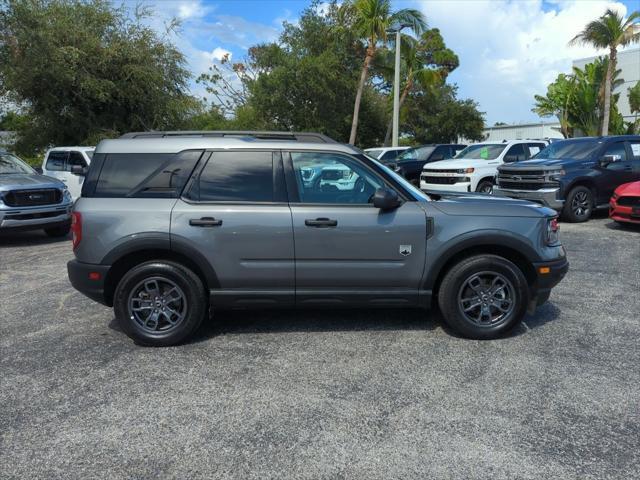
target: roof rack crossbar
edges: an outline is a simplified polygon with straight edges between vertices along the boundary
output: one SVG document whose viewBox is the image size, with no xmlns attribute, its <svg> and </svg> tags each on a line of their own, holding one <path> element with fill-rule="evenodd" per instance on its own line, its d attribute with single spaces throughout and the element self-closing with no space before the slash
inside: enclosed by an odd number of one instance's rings
<svg viewBox="0 0 640 480">
<path fill-rule="evenodd" d="M 213 137 L 252 137 L 257 139 L 284 140 L 318 143 L 338 143 L 337 141 L 321 133 L 309 132 L 292 132 L 270 131 L 150 131 L 146 132 L 134 132 L 123 134 L 120 139 L 151 138 L 184 137 L 190 136 Z"/>
</svg>

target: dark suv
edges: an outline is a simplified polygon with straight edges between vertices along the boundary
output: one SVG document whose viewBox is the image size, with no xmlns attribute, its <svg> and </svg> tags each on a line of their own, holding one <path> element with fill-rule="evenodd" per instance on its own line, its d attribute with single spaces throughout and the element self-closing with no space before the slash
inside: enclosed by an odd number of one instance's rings
<svg viewBox="0 0 640 480">
<path fill-rule="evenodd" d="M 441 144 L 439 145 L 424 145 L 407 150 L 400 154 L 392 166 L 390 165 L 395 171 L 415 186 L 419 186 L 421 173 L 425 164 L 448 159 L 453 158 L 456 154 L 464 149 L 466 145 L 456 144 Z"/>
<path fill-rule="evenodd" d="M 498 168 L 497 185 L 494 189 L 494 195 L 532 200 L 561 212 L 563 219 L 569 222 L 583 222 L 588 220 L 595 208 L 607 208 L 613 192 L 619 185 L 640 179 L 640 136 L 611 136 L 607 137 L 590 137 L 571 139 L 554 142 L 537 154 L 535 159 L 512 165 L 505 165 Z"/>
<path fill-rule="evenodd" d="M 99 302 L 112 306 L 123 330 L 137 342 L 150 345 L 169 345 L 182 341 L 193 333 L 209 312 L 227 308 L 307 307 L 429 307 L 436 298 L 448 325 L 471 338 L 494 338 L 519 323 L 526 311 L 544 302 L 568 269 L 568 262 L 558 238 L 555 211 L 518 200 L 480 196 L 425 195 L 386 167 L 355 148 L 316 134 L 227 132 L 151 133 L 103 141 L 98 145 L 73 213 L 73 242 L 76 259 L 68 263 L 69 278 L 74 287 Z"/>
</svg>

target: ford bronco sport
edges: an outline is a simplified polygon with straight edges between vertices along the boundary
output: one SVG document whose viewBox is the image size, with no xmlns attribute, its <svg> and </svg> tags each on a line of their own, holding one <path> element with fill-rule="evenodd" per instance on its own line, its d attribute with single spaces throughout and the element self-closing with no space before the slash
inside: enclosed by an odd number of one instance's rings
<svg viewBox="0 0 640 480">
<path fill-rule="evenodd" d="M 352 146 L 340 144 L 319 134 L 268 132 L 152 132 L 132 134 L 98 144 L 73 214 L 73 246 L 76 258 L 68 263 L 69 278 L 74 287 L 96 301 L 112 307 L 124 331 L 139 344 L 159 346 L 176 344 L 188 338 L 211 312 L 227 308 L 306 307 L 428 307 L 437 300 L 447 324 L 462 335 L 478 339 L 494 338 L 514 327 L 526 313 L 547 300 L 551 290 L 565 274 L 569 266 L 558 233 L 555 211 L 526 201 L 476 195 L 425 195 L 398 175 Z M 310 181 L 309 175 L 319 175 L 320 181 Z"/>
</svg>

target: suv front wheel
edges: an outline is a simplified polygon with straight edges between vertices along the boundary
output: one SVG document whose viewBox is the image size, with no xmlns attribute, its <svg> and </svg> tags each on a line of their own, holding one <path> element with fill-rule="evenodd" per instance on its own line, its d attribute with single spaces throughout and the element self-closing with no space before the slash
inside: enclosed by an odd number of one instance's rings
<svg viewBox="0 0 640 480">
<path fill-rule="evenodd" d="M 168 346 L 180 343 L 193 334 L 201 324 L 207 311 L 207 299 L 202 281 L 194 272 L 180 264 L 162 260 L 143 263 L 129 270 L 120 281 L 116 289 L 114 299 L 114 311 L 123 331 L 138 344 L 149 346 Z"/>
<path fill-rule="evenodd" d="M 439 305 L 445 321 L 451 328 L 466 337 L 474 339 L 492 339 L 504 334 L 520 322 L 525 315 L 528 299 L 528 289 L 526 280 L 521 270 L 509 260 L 495 255 L 479 255 L 464 259 L 450 269 L 445 276 L 440 286 L 438 297 Z"/>
</svg>

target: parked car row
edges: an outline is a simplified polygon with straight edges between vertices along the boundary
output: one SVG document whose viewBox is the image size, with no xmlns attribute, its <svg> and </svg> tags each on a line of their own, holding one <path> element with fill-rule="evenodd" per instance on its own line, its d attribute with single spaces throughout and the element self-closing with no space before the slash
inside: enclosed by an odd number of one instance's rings
<svg viewBox="0 0 640 480">
<path fill-rule="evenodd" d="M 588 220 L 595 209 L 611 207 L 612 217 L 617 221 L 637 222 L 638 216 L 632 187 L 625 188 L 614 196 L 614 190 L 624 184 L 640 180 L 640 136 L 610 136 L 606 137 L 589 137 L 555 141 L 551 143 L 547 140 L 522 140 L 498 143 L 486 142 L 470 145 L 448 160 L 442 160 L 440 153 L 448 154 L 446 148 L 459 147 L 452 145 L 423 146 L 404 151 L 391 166 L 412 183 L 416 184 L 416 171 L 419 166 L 420 188 L 428 192 L 477 192 L 528 200 L 547 206 L 561 213 L 563 220 L 570 222 L 582 222 Z M 403 165 L 402 157 L 413 156 L 421 158 Z M 620 205 L 617 199 L 621 194 L 625 197 Z M 421 156 L 417 152 L 429 152 Z"/>
</svg>

